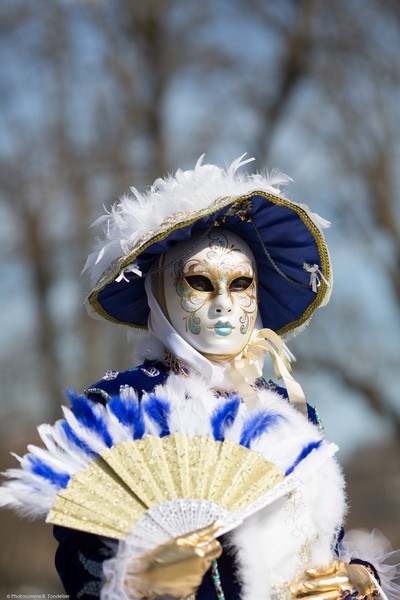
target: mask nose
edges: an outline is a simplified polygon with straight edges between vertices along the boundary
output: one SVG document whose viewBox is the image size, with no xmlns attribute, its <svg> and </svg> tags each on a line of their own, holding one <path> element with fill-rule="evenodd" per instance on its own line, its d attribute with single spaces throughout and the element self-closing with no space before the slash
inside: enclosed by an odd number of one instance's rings
<svg viewBox="0 0 400 600">
<path fill-rule="evenodd" d="M 225 316 L 232 312 L 233 304 L 231 299 L 226 289 L 222 287 L 219 287 L 215 296 L 213 299 L 210 310 L 211 317 Z"/>
</svg>

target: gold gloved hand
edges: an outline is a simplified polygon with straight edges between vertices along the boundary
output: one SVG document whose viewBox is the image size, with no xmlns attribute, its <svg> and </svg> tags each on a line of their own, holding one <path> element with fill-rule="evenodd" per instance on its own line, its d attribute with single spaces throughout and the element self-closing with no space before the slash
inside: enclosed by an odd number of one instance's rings
<svg viewBox="0 0 400 600">
<path fill-rule="evenodd" d="M 211 538 L 222 525 L 218 521 L 206 527 L 175 538 L 163 544 L 135 559 L 128 568 L 125 579 L 125 586 L 136 598 L 149 598 L 159 595 L 164 595 L 176 598 L 185 598 L 196 591 L 201 583 L 204 574 L 210 567 L 212 560 L 218 558 L 222 552 L 221 544 L 216 540 Z"/>
<path fill-rule="evenodd" d="M 367 568 L 360 564 L 352 564 L 336 560 L 330 564 L 328 568 L 318 568 L 305 570 L 304 577 L 294 580 L 289 587 L 293 599 L 299 600 L 375 600 L 378 596 L 378 592 L 371 575 Z"/>
</svg>

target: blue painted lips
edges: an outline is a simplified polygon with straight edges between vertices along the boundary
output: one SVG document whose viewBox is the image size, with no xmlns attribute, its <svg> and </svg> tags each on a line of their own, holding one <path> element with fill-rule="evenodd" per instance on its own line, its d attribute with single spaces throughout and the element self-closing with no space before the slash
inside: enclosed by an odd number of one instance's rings
<svg viewBox="0 0 400 600">
<path fill-rule="evenodd" d="M 224 336 L 229 336 L 232 331 L 233 327 L 229 322 L 225 322 L 219 321 L 215 324 L 214 328 L 215 332 L 219 335 Z"/>
</svg>

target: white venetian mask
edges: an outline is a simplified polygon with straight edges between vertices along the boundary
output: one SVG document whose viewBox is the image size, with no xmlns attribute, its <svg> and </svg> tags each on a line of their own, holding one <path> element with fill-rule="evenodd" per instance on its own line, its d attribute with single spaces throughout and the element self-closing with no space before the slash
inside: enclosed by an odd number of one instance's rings
<svg viewBox="0 0 400 600">
<path fill-rule="evenodd" d="M 165 307 L 168 319 L 177 332 L 193 347 L 201 353 L 207 355 L 214 355 L 215 359 L 237 355 L 248 343 L 254 327 L 257 315 L 257 287 L 254 255 L 246 243 L 235 234 L 215 227 L 197 245 L 195 240 L 204 237 L 204 232 L 184 242 L 179 243 L 164 255 L 164 265 L 174 264 L 164 270 L 164 293 Z"/>
</svg>

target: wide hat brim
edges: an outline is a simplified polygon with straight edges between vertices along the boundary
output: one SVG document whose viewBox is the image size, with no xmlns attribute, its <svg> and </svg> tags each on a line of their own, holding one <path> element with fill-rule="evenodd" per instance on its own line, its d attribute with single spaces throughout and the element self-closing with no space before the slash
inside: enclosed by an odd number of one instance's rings
<svg viewBox="0 0 400 600">
<path fill-rule="evenodd" d="M 178 242 L 189 239 L 197 232 L 219 226 L 234 232 L 245 240 L 253 252 L 257 265 L 259 289 L 259 312 L 263 326 L 269 328 L 286 338 L 292 337 L 307 324 L 316 308 L 326 303 L 329 297 L 332 277 L 329 255 L 321 228 L 314 214 L 305 206 L 263 191 L 255 191 L 243 196 L 219 198 L 206 207 L 199 210 L 173 214 L 159 226 L 141 237 L 131 250 L 113 262 L 99 279 L 88 299 L 90 307 L 103 317 L 113 322 L 139 329 L 147 329 L 149 310 L 144 284 L 146 275 L 159 257 Z M 133 263 L 140 269 L 142 276 L 125 270 L 125 277 L 116 282 L 116 277 Z M 314 285 L 309 271 L 304 265 L 315 265 Z"/>
</svg>

